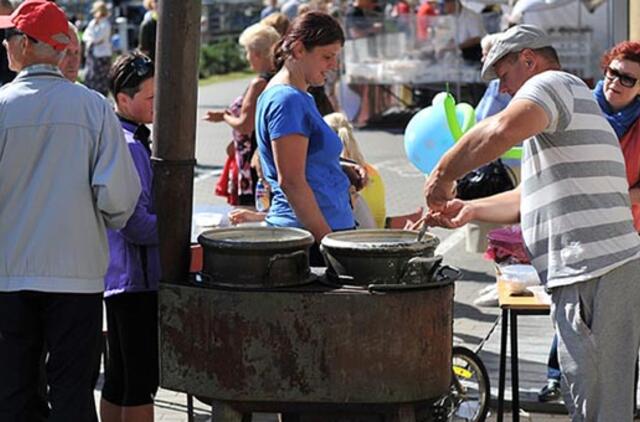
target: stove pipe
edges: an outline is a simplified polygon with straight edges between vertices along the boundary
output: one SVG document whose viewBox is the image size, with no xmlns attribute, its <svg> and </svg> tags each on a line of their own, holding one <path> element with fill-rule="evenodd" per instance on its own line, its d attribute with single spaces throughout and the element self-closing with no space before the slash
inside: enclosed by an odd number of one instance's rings
<svg viewBox="0 0 640 422">
<path fill-rule="evenodd" d="M 156 50 L 156 58 L 153 142 L 152 157 L 154 176 L 154 194 L 159 230 L 162 281 L 172 283 L 182 283 L 187 279 L 190 261 L 190 239 L 193 193 L 198 76 L 198 62 L 200 43 L 200 21 L 202 10 L 201 0 L 182 1 L 158 1 L 158 26 Z"/>
</svg>

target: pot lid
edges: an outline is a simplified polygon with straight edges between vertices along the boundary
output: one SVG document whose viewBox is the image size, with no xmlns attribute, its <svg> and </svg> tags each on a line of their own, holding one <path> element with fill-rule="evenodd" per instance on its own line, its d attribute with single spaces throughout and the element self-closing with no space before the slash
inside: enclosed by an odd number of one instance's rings
<svg viewBox="0 0 640 422">
<path fill-rule="evenodd" d="M 300 247 L 301 248 L 310 246 L 315 241 L 310 232 L 299 228 L 279 227 L 258 227 L 246 226 L 244 227 L 233 227 L 212 229 L 201 234 L 198 238 L 198 243 L 204 246 L 209 247 L 240 249 L 267 249 L 271 247 L 280 249 Z"/>
<path fill-rule="evenodd" d="M 368 230 L 355 230 L 335 232 L 326 235 L 322 240 L 322 245 L 327 248 L 356 250 L 367 251 L 383 251 L 391 252 L 414 251 L 421 251 L 428 248 L 435 248 L 439 243 L 439 239 L 434 235 L 430 233 L 426 233 L 421 242 L 417 242 L 418 231 L 409 230 L 375 229 Z"/>
</svg>

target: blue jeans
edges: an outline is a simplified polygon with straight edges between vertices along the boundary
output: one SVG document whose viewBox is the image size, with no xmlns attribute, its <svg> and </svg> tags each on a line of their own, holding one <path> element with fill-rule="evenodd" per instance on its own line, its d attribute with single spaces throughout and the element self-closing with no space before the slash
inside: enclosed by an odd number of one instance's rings
<svg viewBox="0 0 640 422">
<path fill-rule="evenodd" d="M 558 343 L 557 334 L 554 334 L 551 345 L 548 358 L 547 371 L 547 379 L 551 379 L 556 380 L 560 383 L 561 376 L 561 372 L 559 363 L 558 358 L 558 350 L 557 352 Z"/>
</svg>

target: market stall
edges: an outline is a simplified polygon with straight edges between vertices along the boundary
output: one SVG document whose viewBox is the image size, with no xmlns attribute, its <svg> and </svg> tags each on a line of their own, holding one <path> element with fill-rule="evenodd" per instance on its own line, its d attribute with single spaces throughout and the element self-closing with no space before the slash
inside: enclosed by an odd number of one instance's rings
<svg viewBox="0 0 640 422">
<path fill-rule="evenodd" d="M 352 121 L 363 124 L 392 107 L 422 107 L 430 103 L 431 96 L 447 88 L 460 100 L 474 105 L 482 94 L 484 86 L 479 76 L 480 62 L 463 59 L 463 53 L 458 47 L 461 32 L 468 31 L 468 21 L 461 18 L 462 14 L 420 16 L 413 10 L 408 14 L 392 17 L 381 15 L 367 17 L 359 22 L 347 18 L 344 23 L 348 39 L 345 44 L 338 92 L 341 104 Z M 614 30 L 615 2 L 603 0 L 567 0 L 545 1 L 529 0 L 509 1 L 490 1 L 502 5 L 487 12 L 485 1 L 463 1 L 464 8 L 481 16 L 486 32 L 496 28 L 496 21 L 505 28 L 508 23 L 531 23 L 544 27 L 551 37 L 564 69 L 579 76 L 589 83 L 600 77 L 598 59 L 606 49 L 620 40 L 615 39 Z"/>
</svg>

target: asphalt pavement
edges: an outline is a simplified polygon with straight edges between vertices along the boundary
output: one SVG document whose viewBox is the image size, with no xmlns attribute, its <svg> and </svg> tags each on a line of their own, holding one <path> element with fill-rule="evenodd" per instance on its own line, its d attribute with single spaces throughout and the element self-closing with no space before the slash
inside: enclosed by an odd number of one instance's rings
<svg viewBox="0 0 640 422">
<path fill-rule="evenodd" d="M 483 259 L 481 253 L 466 248 L 466 237 L 463 229 L 452 231 L 433 228 L 433 233 L 441 238 L 439 252 L 443 254 L 445 263 L 462 269 L 463 276 L 456 284 L 454 311 L 454 343 L 465 345 L 475 350 L 481 345 L 480 356 L 490 372 L 493 398 L 497 397 L 497 382 L 500 327 L 495 325 L 499 315 L 498 307 L 482 308 L 473 305 L 473 301 L 478 295 L 478 291 L 495 281 L 494 271 L 492 263 Z M 355 133 L 365 158 L 379 169 L 386 188 L 386 200 L 388 215 L 408 214 L 425 205 L 422 190 L 424 176 L 412 166 L 405 156 L 401 131 L 364 130 Z M 202 121 L 202 117 L 208 109 L 226 107 L 238 95 L 243 93 L 247 85 L 248 79 L 206 86 L 199 90 L 196 156 L 198 164 L 194 189 L 194 206 L 213 205 L 223 205 L 225 200 L 213 194 L 214 185 L 225 159 L 225 148 L 231 137 L 230 129 L 222 123 L 214 124 Z M 568 421 L 568 416 L 551 414 L 564 411 L 559 404 L 539 406 L 535 394 L 545 381 L 546 359 L 552 331 L 549 316 L 536 317 L 521 317 L 519 328 L 521 406 L 536 413 L 522 413 L 521 421 Z M 161 389 L 158 394 L 155 407 L 156 421 L 186 421 L 186 396 L 182 393 Z M 210 409 L 196 400 L 196 422 L 209 420 Z M 253 421 L 275 421 L 276 417 L 272 414 L 255 414 Z M 507 372 L 507 399 L 510 400 L 509 370 Z M 495 413 L 493 409 L 489 420 L 495 420 Z M 505 417 L 510 420 L 510 414 Z"/>
</svg>

